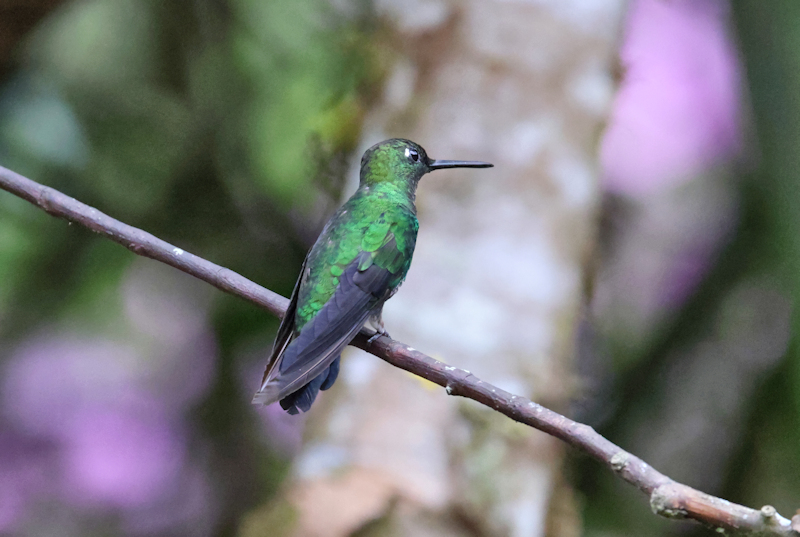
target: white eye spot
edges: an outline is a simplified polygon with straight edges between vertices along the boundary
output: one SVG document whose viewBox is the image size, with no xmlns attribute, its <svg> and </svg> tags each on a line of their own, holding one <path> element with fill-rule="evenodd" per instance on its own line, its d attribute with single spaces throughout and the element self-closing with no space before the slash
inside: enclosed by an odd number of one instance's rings
<svg viewBox="0 0 800 537">
<path fill-rule="evenodd" d="M 416 150 L 407 147 L 405 150 L 405 156 L 414 162 L 417 162 L 419 159 L 419 154 Z"/>
</svg>

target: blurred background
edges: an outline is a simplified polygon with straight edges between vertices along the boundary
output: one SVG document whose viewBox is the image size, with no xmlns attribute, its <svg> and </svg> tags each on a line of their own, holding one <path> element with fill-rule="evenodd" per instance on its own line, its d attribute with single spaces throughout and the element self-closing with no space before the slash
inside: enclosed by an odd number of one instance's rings
<svg viewBox="0 0 800 537">
<path fill-rule="evenodd" d="M 800 359 L 793 305 L 800 293 L 800 7 L 796 0 L 565 0 L 559 1 L 425 0 L 397 3 L 386 0 L 0 0 L 0 164 L 288 296 L 307 249 L 334 208 L 355 189 L 361 152 L 384 138 L 401 135 L 421 143 L 434 158 L 489 160 L 493 170 L 439 172 L 422 180 L 418 200 L 421 230 L 412 272 L 385 312 L 388 331 L 411 346 L 584 422 L 678 481 L 755 508 L 770 503 L 788 517 L 800 506 Z M 709 529 L 654 517 L 645 497 L 596 463 L 550 439 L 350 348 L 338 384 L 301 417 L 251 405 L 278 322 L 267 313 L 0 192 L 0 535 L 41 536 L 417 536 L 707 535 Z"/>
</svg>

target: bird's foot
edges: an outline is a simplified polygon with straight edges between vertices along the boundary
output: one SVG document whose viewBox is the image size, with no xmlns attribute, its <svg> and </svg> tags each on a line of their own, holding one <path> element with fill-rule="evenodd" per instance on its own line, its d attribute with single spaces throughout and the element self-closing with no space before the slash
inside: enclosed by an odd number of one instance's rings
<svg viewBox="0 0 800 537">
<path fill-rule="evenodd" d="M 379 329 L 375 331 L 375 332 L 367 341 L 367 345 L 370 345 L 375 341 L 382 336 L 385 336 L 391 338 L 391 337 L 388 332 L 384 329 Z"/>
<path fill-rule="evenodd" d="M 368 325 L 372 327 L 376 332 L 368 339 L 367 344 L 370 345 L 376 340 L 382 336 L 391 337 L 385 328 L 382 317 L 382 306 L 372 312 L 368 319 Z"/>
</svg>

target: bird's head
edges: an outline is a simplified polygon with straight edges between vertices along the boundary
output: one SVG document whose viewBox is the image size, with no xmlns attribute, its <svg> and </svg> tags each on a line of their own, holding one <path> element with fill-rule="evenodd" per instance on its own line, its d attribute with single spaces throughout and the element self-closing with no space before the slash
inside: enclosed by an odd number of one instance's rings
<svg viewBox="0 0 800 537">
<path fill-rule="evenodd" d="M 360 181 L 362 185 L 390 182 L 417 183 L 424 174 L 438 169 L 451 168 L 486 168 L 494 166 L 487 162 L 436 160 L 430 159 L 424 149 L 416 143 L 406 139 L 395 138 L 384 141 L 374 145 L 365 152 L 361 161 Z"/>
</svg>

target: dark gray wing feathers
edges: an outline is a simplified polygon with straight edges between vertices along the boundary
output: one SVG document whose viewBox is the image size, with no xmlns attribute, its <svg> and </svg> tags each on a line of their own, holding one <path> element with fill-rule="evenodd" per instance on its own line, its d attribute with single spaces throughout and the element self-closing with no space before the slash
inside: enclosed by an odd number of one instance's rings
<svg viewBox="0 0 800 537">
<path fill-rule="evenodd" d="M 304 278 L 306 271 L 308 256 L 306 256 L 301 267 L 300 275 L 296 282 L 291 295 L 289 305 L 281 321 L 269 360 L 262 378 L 262 386 L 275 368 L 280 362 L 279 358 L 284 352 L 291 341 L 291 338 L 294 331 L 294 322 L 298 299 L 299 289 Z"/>
<path fill-rule="evenodd" d="M 388 283 L 391 276 L 390 272 L 374 264 L 361 271 L 357 269 L 363 257 L 371 254 L 365 252 L 348 265 L 339 279 L 339 284 L 335 293 L 315 316 L 285 348 L 280 356 L 277 371 L 272 367 L 265 376 L 261 389 L 253 399 L 254 403 L 268 404 L 284 398 L 308 385 L 308 389 L 296 403 L 297 408 L 307 409 L 323 385 L 329 388 L 338 372 L 338 362 L 335 371 L 325 372 L 339 356 L 342 350 L 360 330 L 372 310 L 380 305 L 388 292 Z M 294 401 L 286 401 L 287 405 L 293 408 Z"/>
</svg>

